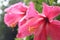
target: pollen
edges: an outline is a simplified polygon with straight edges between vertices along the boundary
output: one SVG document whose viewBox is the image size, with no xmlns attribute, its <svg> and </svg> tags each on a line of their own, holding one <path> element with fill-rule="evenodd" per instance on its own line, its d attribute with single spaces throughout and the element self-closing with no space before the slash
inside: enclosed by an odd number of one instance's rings
<svg viewBox="0 0 60 40">
<path fill-rule="evenodd" d="M 36 28 L 34 27 L 29 27 L 29 32 L 34 32 Z"/>
<path fill-rule="evenodd" d="M 13 28 L 17 25 L 13 23 L 14 24 L 10 24 L 11 28 Z"/>
</svg>

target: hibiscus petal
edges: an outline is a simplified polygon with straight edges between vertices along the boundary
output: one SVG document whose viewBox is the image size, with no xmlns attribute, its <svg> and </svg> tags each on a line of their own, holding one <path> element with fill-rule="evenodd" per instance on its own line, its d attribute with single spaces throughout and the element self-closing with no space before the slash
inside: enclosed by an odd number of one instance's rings
<svg viewBox="0 0 60 40">
<path fill-rule="evenodd" d="M 47 4 L 43 3 L 43 12 L 47 18 L 48 17 L 50 19 L 51 19 L 59 15 L 60 13 L 60 7 L 56 6 L 48 6 Z"/>
<path fill-rule="evenodd" d="M 49 31 L 49 35 L 51 39 L 52 40 L 60 40 L 60 21 L 54 20 L 54 22 L 53 20 L 49 26 L 48 25 L 49 29 L 48 28 Z"/>
<path fill-rule="evenodd" d="M 28 18 L 29 18 L 38 16 L 38 12 L 35 10 L 34 5 L 31 1 L 30 4 L 26 14 L 28 20 Z"/>
<path fill-rule="evenodd" d="M 46 17 L 48 14 L 48 5 L 44 3 L 43 4 L 43 15 L 44 13 Z"/>
<path fill-rule="evenodd" d="M 21 19 L 22 15 L 18 14 L 12 14 L 8 13 L 10 14 L 5 14 L 4 19 L 5 24 L 7 24 L 7 26 L 16 25 L 17 22 Z"/>
<path fill-rule="evenodd" d="M 36 36 L 34 34 L 34 40 L 47 40 L 46 35 L 44 32 Z"/>
<path fill-rule="evenodd" d="M 28 36 L 32 34 L 32 32 L 30 32 L 29 28 L 32 27 L 32 25 L 35 29 L 36 28 L 36 25 L 35 24 L 36 24 L 41 20 L 43 19 L 33 18 L 28 20 L 24 23 L 23 24 L 22 26 L 21 24 L 21 20 L 19 23 L 18 33 L 17 36 L 18 38 L 22 38 L 26 36 Z M 23 20 L 22 22 L 24 22 Z M 33 25 L 34 25 L 35 25 L 34 27 Z M 36 19 L 37 19 L 37 20 L 36 21 Z M 35 21 L 35 22 L 34 23 L 34 21 Z M 33 30 L 33 32 L 34 32 L 34 31 Z"/>
<path fill-rule="evenodd" d="M 25 12 L 27 10 L 27 6 L 26 6 L 21 2 L 17 3 L 13 5 L 12 5 L 4 10 L 6 11 L 4 12 L 15 12 L 15 11 L 18 12 Z M 17 10 L 18 11 L 16 11 L 16 10 Z"/>
<path fill-rule="evenodd" d="M 52 20 L 51 23 L 56 25 L 60 25 L 60 21 L 56 20 Z"/>
<path fill-rule="evenodd" d="M 46 34 L 46 29 L 45 28 L 43 28 L 43 25 L 40 26 L 39 30 L 35 33 L 35 35 L 34 35 L 34 40 L 47 40 L 47 34 Z M 42 27 L 42 28 L 41 28 Z"/>
<path fill-rule="evenodd" d="M 21 38 L 31 35 L 31 34 L 28 30 L 28 26 L 26 25 L 19 27 L 18 30 L 17 38 Z"/>
</svg>

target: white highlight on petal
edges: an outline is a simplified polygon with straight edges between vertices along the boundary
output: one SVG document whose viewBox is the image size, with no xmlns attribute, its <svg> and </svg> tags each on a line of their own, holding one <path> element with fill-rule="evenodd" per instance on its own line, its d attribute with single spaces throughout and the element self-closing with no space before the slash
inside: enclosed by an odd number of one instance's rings
<svg viewBox="0 0 60 40">
<path fill-rule="evenodd" d="M 22 22 L 26 17 L 25 15 L 19 22 Z"/>
</svg>

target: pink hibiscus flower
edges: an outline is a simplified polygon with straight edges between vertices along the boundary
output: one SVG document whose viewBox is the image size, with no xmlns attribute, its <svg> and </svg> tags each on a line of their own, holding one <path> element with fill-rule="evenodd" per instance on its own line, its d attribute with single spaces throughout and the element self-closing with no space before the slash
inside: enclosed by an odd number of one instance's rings
<svg viewBox="0 0 60 40">
<path fill-rule="evenodd" d="M 48 6 L 47 4 L 43 3 L 43 11 L 42 14 L 40 14 L 34 9 L 34 4 L 33 3 L 31 3 L 31 6 L 30 5 L 28 10 L 26 14 L 26 18 L 22 18 L 22 20 L 20 20 L 18 25 L 19 25 L 19 28 L 18 28 L 18 34 L 17 34 L 17 38 L 22 38 L 34 34 L 34 40 L 47 40 L 48 37 L 50 37 L 51 38 L 51 40 L 60 40 L 60 21 L 56 20 L 53 19 L 60 14 L 60 7 L 57 6 Z M 28 18 L 26 19 L 26 18 Z M 28 20 L 27 20 L 28 19 Z"/>
<path fill-rule="evenodd" d="M 24 3 L 18 2 L 20 3 L 17 3 L 13 5 L 9 6 L 11 7 L 5 9 L 6 15 L 5 13 L 4 20 L 5 24 L 9 27 L 15 27 L 18 21 L 25 15 L 28 8 L 28 7 L 23 4 Z"/>
</svg>

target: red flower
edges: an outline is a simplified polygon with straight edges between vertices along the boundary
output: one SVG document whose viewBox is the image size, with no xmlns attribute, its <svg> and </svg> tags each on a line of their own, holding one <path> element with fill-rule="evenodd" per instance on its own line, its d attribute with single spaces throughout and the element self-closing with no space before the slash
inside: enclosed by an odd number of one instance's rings
<svg viewBox="0 0 60 40">
<path fill-rule="evenodd" d="M 60 21 L 57 20 L 54 20 L 54 18 L 59 15 L 60 12 L 60 7 L 57 6 L 49 6 L 47 4 L 43 3 L 43 11 L 42 14 L 40 14 L 34 9 L 34 6 L 32 2 L 28 9 L 29 9 L 26 14 L 26 18 L 22 18 L 22 20 L 19 21 L 19 28 L 18 28 L 18 33 L 17 36 L 18 38 L 22 38 L 34 34 L 34 40 L 47 40 L 47 37 L 50 37 L 51 38 L 51 40 L 60 40 Z M 28 18 L 26 19 L 26 18 Z M 29 19 L 27 20 L 27 19 Z"/>
<path fill-rule="evenodd" d="M 18 2 L 20 3 L 17 3 L 13 5 L 12 5 L 8 8 L 5 9 L 6 15 L 5 13 L 4 20 L 5 24 L 9 27 L 15 27 L 17 23 L 17 21 L 18 23 L 20 19 L 24 16 L 25 16 L 26 12 L 28 8 L 28 7 L 23 4 L 24 3 Z"/>
</svg>

